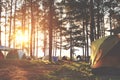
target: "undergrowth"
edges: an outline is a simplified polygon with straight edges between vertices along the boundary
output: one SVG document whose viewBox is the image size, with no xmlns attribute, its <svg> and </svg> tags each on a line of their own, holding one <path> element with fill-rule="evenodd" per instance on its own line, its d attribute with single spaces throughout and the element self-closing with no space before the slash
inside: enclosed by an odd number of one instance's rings
<svg viewBox="0 0 120 80">
<path fill-rule="evenodd" d="M 70 62 L 72 63 L 67 63 L 63 64 L 60 68 L 55 71 L 54 70 L 51 74 L 50 73 L 48 77 L 53 78 L 55 78 L 51 80 L 95 80 L 95 76 L 91 73 L 91 70 L 89 64 L 84 62 Z"/>
</svg>

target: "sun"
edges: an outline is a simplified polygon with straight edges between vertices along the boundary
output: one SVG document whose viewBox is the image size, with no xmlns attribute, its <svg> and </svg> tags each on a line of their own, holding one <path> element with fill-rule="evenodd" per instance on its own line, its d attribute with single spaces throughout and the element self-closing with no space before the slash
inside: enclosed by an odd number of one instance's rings
<svg viewBox="0 0 120 80">
<path fill-rule="evenodd" d="M 21 49 L 21 48 L 24 49 L 28 48 L 28 51 L 29 51 L 30 42 L 30 38 L 31 36 L 28 31 L 29 30 L 25 30 L 23 34 L 23 31 L 20 29 L 16 31 L 15 38 L 15 44 L 16 48 Z M 44 46 L 44 34 L 39 31 L 36 35 L 35 33 L 34 36 L 37 36 L 32 38 L 36 40 L 32 43 L 34 45 L 32 46 L 34 51 L 34 56 L 38 55 L 37 56 L 39 57 L 44 56 L 43 48 Z M 38 34 L 39 34 L 39 35 L 38 36 Z M 28 52 L 28 53 L 29 53 L 30 52 Z"/>
<path fill-rule="evenodd" d="M 20 30 L 19 29 L 16 33 L 15 39 L 16 37 L 16 41 L 18 44 L 27 43 L 29 41 L 28 36 L 25 31 L 23 35 L 23 32 Z"/>
</svg>

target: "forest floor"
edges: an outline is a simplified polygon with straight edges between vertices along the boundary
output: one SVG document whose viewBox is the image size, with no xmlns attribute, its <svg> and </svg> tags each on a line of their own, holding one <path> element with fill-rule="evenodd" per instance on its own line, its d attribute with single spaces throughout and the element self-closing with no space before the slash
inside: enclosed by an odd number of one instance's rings
<svg viewBox="0 0 120 80">
<path fill-rule="evenodd" d="M 45 62 L 46 61 L 36 60 L 29 60 L 31 61 L 25 60 L 0 60 L 0 80 L 95 80 L 95 76 L 91 73 L 91 70 L 88 63 L 80 62 L 61 61 L 56 63 L 51 63 L 47 61 Z"/>
</svg>

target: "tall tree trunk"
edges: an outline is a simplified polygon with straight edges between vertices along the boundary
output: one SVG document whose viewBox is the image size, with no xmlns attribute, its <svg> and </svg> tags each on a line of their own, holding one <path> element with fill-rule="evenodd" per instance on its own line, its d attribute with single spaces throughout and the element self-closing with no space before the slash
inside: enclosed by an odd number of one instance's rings
<svg viewBox="0 0 120 80">
<path fill-rule="evenodd" d="M 6 44 L 7 38 L 7 9 L 8 11 L 7 6 L 6 4 L 5 11 L 5 46 L 7 46 L 7 42 Z"/>
<path fill-rule="evenodd" d="M 12 6 L 13 0 L 11 0 L 11 6 L 10 4 L 11 8 L 10 16 L 10 20 L 9 33 L 9 48 L 11 45 L 11 38 L 12 26 L 12 12 L 13 14 L 12 9 L 13 9 Z"/>
<path fill-rule="evenodd" d="M 85 32 L 86 34 L 85 27 L 85 18 L 84 17 L 86 16 L 83 16 L 83 36 L 85 36 L 84 43 L 85 44 L 86 44 L 86 40 L 85 42 L 86 38 L 86 36 Z M 86 47 L 84 44 L 83 49 L 83 55 L 82 53 L 83 56 L 84 61 L 85 59 L 85 47 Z"/>
<path fill-rule="evenodd" d="M 100 12 L 99 6 L 100 4 L 98 0 L 97 2 L 97 34 L 96 38 L 99 39 L 100 35 L 100 22 L 101 24 L 100 19 L 100 15 L 99 10 Z"/>
<path fill-rule="evenodd" d="M 34 29 L 33 31 L 34 27 L 33 29 L 34 25 L 33 22 L 34 24 L 33 20 L 34 22 L 33 17 L 33 9 L 32 0 L 31 1 L 31 31 L 30 35 L 31 33 L 30 38 L 30 56 L 33 57 L 33 33 Z"/>
<path fill-rule="evenodd" d="M 37 16 L 34 14 L 34 11 L 36 11 L 35 5 L 32 5 L 32 28 L 33 26 L 32 30 L 33 28 L 32 33 L 33 42 L 32 45 L 33 43 L 33 48 L 32 53 L 33 51 L 32 55 L 35 56 L 35 52 L 36 46 L 35 48 L 36 44 L 36 30 L 35 32 L 36 28 L 36 18 L 33 16 Z"/>
<path fill-rule="evenodd" d="M 89 48 L 88 35 L 88 19 L 85 15 L 85 19 L 86 25 L 85 23 L 86 33 L 85 31 L 86 35 L 85 46 L 85 61 L 89 61 L 87 59 L 89 55 Z M 86 13 L 87 15 L 87 11 L 86 9 Z"/>
<path fill-rule="evenodd" d="M 62 22 L 63 24 L 62 20 L 63 10 L 61 6 L 60 8 L 60 16 L 61 20 L 60 31 L 60 60 L 62 56 L 61 53 L 62 55 Z"/>
<path fill-rule="evenodd" d="M 49 0 L 49 61 L 52 61 L 52 39 L 53 35 L 52 37 L 53 24 L 53 6 L 54 0 Z"/>
<path fill-rule="evenodd" d="M 94 14 L 94 9 L 93 0 L 90 0 L 90 15 L 91 19 L 90 26 L 90 38 L 91 42 L 94 41 L 95 37 L 95 27 Z"/>
<path fill-rule="evenodd" d="M 15 41 L 16 43 L 15 38 L 16 34 L 15 36 L 16 32 L 16 9 L 17 5 L 15 4 L 17 4 L 17 0 L 15 0 L 15 2 L 14 9 L 15 7 L 14 13 L 14 17 L 13 22 L 14 20 L 13 24 L 13 28 L 14 26 L 13 31 L 14 36 L 13 43 L 14 48 L 15 46 Z"/>
<path fill-rule="evenodd" d="M 38 48 L 39 44 L 38 46 L 39 42 L 38 40 L 39 32 L 38 34 L 39 30 L 39 26 L 40 28 L 39 21 L 39 17 L 37 17 L 36 30 L 37 31 L 36 34 L 36 56 L 38 59 L 38 50 L 39 46 Z M 39 13 L 37 11 L 37 16 L 39 16 Z M 39 11 L 38 7 L 37 10 L 38 11 Z"/>
</svg>

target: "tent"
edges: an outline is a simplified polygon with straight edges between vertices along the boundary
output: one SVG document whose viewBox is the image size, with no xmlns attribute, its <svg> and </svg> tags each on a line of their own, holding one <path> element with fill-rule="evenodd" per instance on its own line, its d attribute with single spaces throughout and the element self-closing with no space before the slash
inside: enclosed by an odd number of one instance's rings
<svg viewBox="0 0 120 80">
<path fill-rule="evenodd" d="M 3 55 L 2 51 L 9 51 L 13 49 L 5 46 L 0 46 L 0 59 L 4 59 L 4 53 Z"/>
<path fill-rule="evenodd" d="M 92 41 L 91 48 L 91 56 L 90 60 L 92 71 L 93 73 L 98 74 L 120 74 L 120 35 L 110 35 L 112 36 L 107 36 L 97 40 L 93 42 Z"/>
<path fill-rule="evenodd" d="M 5 46 L 0 46 L 0 50 L 3 51 L 9 51 L 13 49 L 14 48 L 10 48 Z"/>
<path fill-rule="evenodd" d="M 25 53 L 21 50 L 15 49 L 13 49 L 9 51 L 6 57 L 6 59 L 25 59 L 26 57 L 25 58 Z"/>
</svg>

